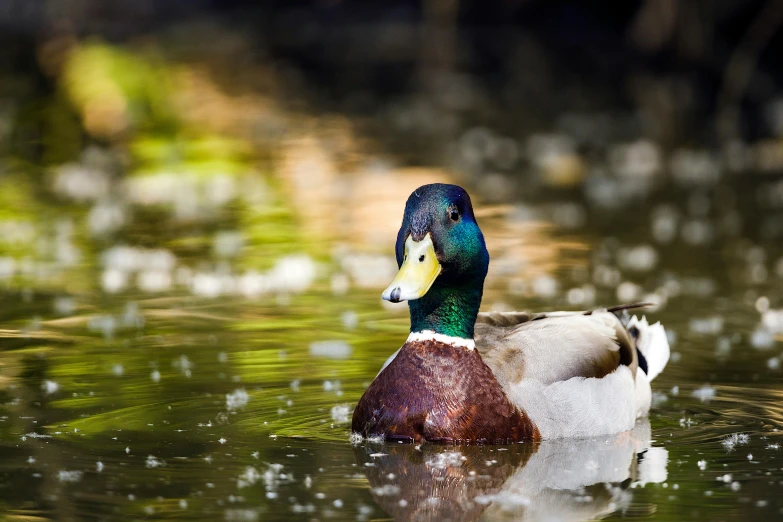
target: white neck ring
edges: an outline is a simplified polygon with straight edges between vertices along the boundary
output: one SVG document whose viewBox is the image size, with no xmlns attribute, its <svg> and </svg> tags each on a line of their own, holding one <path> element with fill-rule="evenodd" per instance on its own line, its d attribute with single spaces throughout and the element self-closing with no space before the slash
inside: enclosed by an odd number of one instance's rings
<svg viewBox="0 0 783 522">
<path fill-rule="evenodd" d="M 411 332 L 406 342 L 434 341 L 445 344 L 465 348 L 471 351 L 475 349 L 475 341 L 472 339 L 450 336 L 442 334 L 429 330 L 425 330 L 420 332 Z"/>
</svg>

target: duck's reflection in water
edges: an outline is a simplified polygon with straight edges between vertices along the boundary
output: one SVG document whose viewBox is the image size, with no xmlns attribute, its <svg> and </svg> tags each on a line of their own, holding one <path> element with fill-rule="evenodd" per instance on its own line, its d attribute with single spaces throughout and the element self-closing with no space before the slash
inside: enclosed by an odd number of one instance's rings
<svg viewBox="0 0 783 522">
<path fill-rule="evenodd" d="M 650 448 L 650 426 L 646 420 L 638 423 L 633 431 L 617 435 L 590 439 L 545 441 L 539 444 L 520 444 L 508 446 L 461 446 L 455 447 L 369 444 L 355 448 L 357 460 L 363 465 L 376 503 L 396 520 L 435 520 L 439 522 L 478 520 L 581 520 L 599 517 L 627 508 L 631 499 L 630 485 L 666 481 L 667 452 L 665 448 Z"/>
</svg>

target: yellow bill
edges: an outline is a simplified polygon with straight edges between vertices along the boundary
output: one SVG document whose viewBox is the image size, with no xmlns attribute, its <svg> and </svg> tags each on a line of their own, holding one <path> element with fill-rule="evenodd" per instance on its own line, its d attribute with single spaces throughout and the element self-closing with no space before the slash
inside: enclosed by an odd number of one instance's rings
<svg viewBox="0 0 783 522">
<path fill-rule="evenodd" d="M 418 299 L 425 295 L 441 272 L 441 267 L 437 260 L 431 235 L 427 234 L 421 241 L 415 242 L 410 235 L 405 242 L 405 255 L 403 263 L 395 278 L 382 294 L 384 300 L 395 302 Z"/>
</svg>

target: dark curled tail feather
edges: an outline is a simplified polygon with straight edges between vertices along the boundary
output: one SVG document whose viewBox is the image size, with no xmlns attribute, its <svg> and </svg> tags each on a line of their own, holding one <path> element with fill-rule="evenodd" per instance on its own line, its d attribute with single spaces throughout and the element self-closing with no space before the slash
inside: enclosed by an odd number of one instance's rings
<svg viewBox="0 0 783 522">
<path fill-rule="evenodd" d="M 628 310 L 647 308 L 653 305 L 654 303 L 644 302 L 630 304 L 620 305 L 608 308 L 607 311 L 614 313 L 625 327 L 626 327 L 631 337 L 637 354 L 638 366 L 644 371 L 646 375 L 649 374 L 649 370 L 648 363 L 644 355 L 637 345 L 639 334 L 638 328 L 635 326 L 628 328 L 628 324 L 630 320 L 630 315 L 628 314 Z"/>
<path fill-rule="evenodd" d="M 636 303 L 619 305 L 607 308 L 607 311 L 613 313 L 619 317 L 617 318 L 622 318 L 621 315 L 627 315 L 622 313 L 630 310 L 652 307 L 655 303 L 645 302 Z"/>
</svg>

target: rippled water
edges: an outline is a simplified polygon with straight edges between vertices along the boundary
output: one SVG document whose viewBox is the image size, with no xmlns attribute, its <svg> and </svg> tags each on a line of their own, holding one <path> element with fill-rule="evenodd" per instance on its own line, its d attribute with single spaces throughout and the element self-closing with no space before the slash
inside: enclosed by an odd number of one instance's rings
<svg viewBox="0 0 783 522">
<path fill-rule="evenodd" d="M 745 217 L 743 235 L 719 235 L 702 244 L 675 238 L 671 243 L 651 241 L 660 211 L 687 217 L 689 211 L 672 187 L 665 207 L 646 202 L 633 212 L 601 220 L 578 195 L 509 202 L 511 206 L 482 208 L 493 264 L 483 308 L 571 308 L 653 296 L 662 306 L 649 316 L 662 320 L 672 335 L 673 356 L 665 372 L 653 383 L 655 405 L 649 419 L 632 433 L 592 440 L 547 442 L 509 447 L 438 447 L 349 442 L 348 423 L 352 408 L 387 356 L 402 343 L 407 331 L 406 310 L 382 305 L 370 271 L 385 277 L 385 261 L 348 246 L 323 256 L 309 242 L 286 237 L 286 248 L 265 245 L 234 224 L 236 209 L 214 219 L 208 227 L 177 228 L 176 221 L 137 213 L 125 236 L 112 242 L 84 240 L 88 224 L 69 203 L 53 202 L 48 215 L 34 214 L 25 221 L 62 258 L 48 265 L 19 255 L 2 291 L 0 449 L 3 453 L 0 497 L 7 516 L 67 519 L 170 518 L 244 520 L 336 519 L 557 520 L 597 517 L 675 520 L 764 520 L 783 514 L 779 491 L 783 488 L 781 345 L 774 314 L 767 313 L 768 328 L 760 328 L 768 303 L 781 305 L 780 247 L 773 241 L 749 239 L 765 214 L 739 198 L 735 208 Z M 584 219 L 570 226 L 557 225 L 549 218 L 553 202 L 569 202 Z M 245 243 L 236 256 L 222 259 L 203 244 L 231 250 L 233 229 Z M 714 209 L 698 220 L 718 228 L 721 210 Z M 403 202 L 378 219 L 396 224 Z M 262 257 L 267 268 L 246 272 L 254 256 Z M 118 253 L 116 245 L 144 245 Z M 80 260 L 69 264 L 68 251 Z"/>
</svg>

